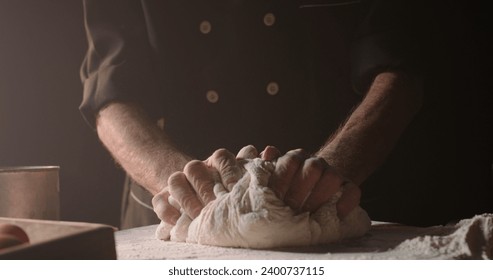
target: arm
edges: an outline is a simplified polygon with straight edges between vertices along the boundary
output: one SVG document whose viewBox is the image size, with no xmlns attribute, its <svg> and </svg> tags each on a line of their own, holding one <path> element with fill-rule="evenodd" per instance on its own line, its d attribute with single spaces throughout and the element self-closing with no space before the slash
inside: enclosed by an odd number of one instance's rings
<svg viewBox="0 0 493 280">
<path fill-rule="evenodd" d="M 96 121 L 97 132 L 100 139 L 115 159 L 133 179 L 154 195 L 160 192 L 163 199 L 159 205 L 159 210 L 155 212 L 161 220 L 167 220 L 174 223 L 180 216 L 180 211 L 168 203 L 169 192 L 167 186 L 168 179 L 173 172 L 181 170 L 191 158 L 178 150 L 158 125 L 153 123 L 144 111 L 137 104 L 113 102 L 99 111 Z"/>
<path fill-rule="evenodd" d="M 396 72 L 385 72 L 376 76 L 365 98 L 336 133 L 331 137 L 315 156 L 309 156 L 301 150 L 294 150 L 279 158 L 277 162 L 275 173 L 270 185 L 276 192 L 290 207 L 304 211 L 315 211 L 323 204 L 328 201 L 344 186 L 344 192 L 337 204 L 338 215 L 344 217 L 359 204 L 361 192 L 359 186 L 385 159 L 408 124 L 420 108 L 422 95 L 420 82 L 416 79 L 411 79 L 407 75 Z"/>
<path fill-rule="evenodd" d="M 361 192 L 358 186 L 365 181 L 371 173 L 375 171 L 383 162 L 395 145 L 399 137 L 421 107 L 422 97 L 421 81 L 398 72 L 384 72 L 376 76 L 367 94 L 362 102 L 350 116 L 346 122 L 319 151 L 316 155 L 323 158 L 347 180 L 349 180 L 348 188 L 337 204 L 339 216 L 345 216 L 355 207 L 359 204 Z"/>
<path fill-rule="evenodd" d="M 116 160 L 127 172 L 134 180 L 143 186 L 154 195 L 167 185 L 168 178 L 175 171 L 182 170 L 186 163 L 192 159 L 192 158 L 179 151 L 172 142 L 160 128 L 150 120 L 140 107 L 134 104 L 114 102 L 100 110 L 97 119 L 97 132 L 100 139 Z"/>
<path fill-rule="evenodd" d="M 180 216 L 179 208 L 183 207 L 185 211 L 190 217 L 195 218 L 200 212 L 203 206 L 215 198 L 213 192 L 214 184 L 209 184 L 215 170 L 219 173 L 216 175 L 226 183 L 239 180 L 233 155 L 220 150 L 213 154 L 210 158 L 203 162 L 196 160 L 177 149 L 166 133 L 150 120 L 145 112 L 137 104 L 114 102 L 100 110 L 96 123 L 98 136 L 117 161 L 133 179 L 154 195 L 153 203 L 154 209 L 159 218 L 167 223 L 174 224 Z M 192 174 L 197 184 L 183 184 L 183 171 L 187 174 Z M 180 205 L 171 205 L 168 200 L 171 191 Z"/>
<path fill-rule="evenodd" d="M 344 124 L 321 149 L 317 155 L 325 159 L 330 165 L 334 167 L 346 178 L 358 186 L 382 163 L 393 148 L 399 137 L 421 107 L 422 95 L 420 81 L 398 72 L 385 72 L 376 76 L 365 98 Z"/>
</svg>

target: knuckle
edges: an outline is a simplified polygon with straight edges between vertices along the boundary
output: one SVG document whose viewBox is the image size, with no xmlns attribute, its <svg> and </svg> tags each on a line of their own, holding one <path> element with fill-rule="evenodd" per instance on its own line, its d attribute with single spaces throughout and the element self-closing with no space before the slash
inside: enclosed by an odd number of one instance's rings
<svg viewBox="0 0 493 280">
<path fill-rule="evenodd" d="M 170 191 L 171 193 L 171 189 L 175 188 L 177 184 L 178 185 L 179 185 L 183 183 L 183 180 L 186 180 L 186 177 L 184 173 L 182 172 L 174 172 L 168 179 L 168 183 Z"/>
<path fill-rule="evenodd" d="M 305 165 L 305 169 L 310 170 L 318 170 L 320 171 L 324 169 L 325 167 L 324 162 L 322 159 L 313 157 L 308 159 L 307 159 L 304 164 Z"/>
<path fill-rule="evenodd" d="M 161 201 L 154 206 L 154 211 L 158 217 L 159 218 L 162 220 L 168 219 L 176 214 L 174 213 L 178 211 L 170 205 L 167 201 Z"/>
<path fill-rule="evenodd" d="M 224 148 L 220 148 L 213 153 L 212 158 L 217 159 L 227 158 L 233 156 L 228 150 Z"/>
<path fill-rule="evenodd" d="M 198 169 L 203 169 L 205 166 L 204 162 L 203 162 L 199 160 L 192 160 L 185 165 L 183 173 L 188 174 L 192 173 Z"/>
<path fill-rule="evenodd" d="M 207 161 L 209 165 L 215 168 L 219 171 L 221 171 L 230 166 L 235 166 L 236 164 L 236 157 L 232 153 L 225 149 L 218 149 L 220 150 L 216 150 L 212 156 L 210 161 Z"/>
<path fill-rule="evenodd" d="M 256 146 L 250 145 L 248 145 L 243 148 L 244 149 L 248 151 L 256 151 L 258 150 L 254 147 Z"/>
<path fill-rule="evenodd" d="M 151 201 L 154 208 L 161 205 L 165 200 L 166 202 L 169 196 L 169 194 L 166 190 L 166 192 L 161 192 L 152 197 L 152 201 Z"/>
<path fill-rule="evenodd" d="M 299 148 L 301 149 L 296 149 L 288 151 L 286 154 L 289 155 L 295 156 L 301 158 L 306 158 L 308 157 L 308 153 L 303 149 Z"/>
<path fill-rule="evenodd" d="M 177 186 L 172 186 L 170 189 L 170 194 L 181 204 L 184 199 L 186 199 L 191 196 L 194 195 L 195 192 L 191 189 L 189 187 Z"/>
<path fill-rule="evenodd" d="M 289 172 L 293 172 L 297 170 L 302 163 L 302 159 L 297 156 L 293 155 L 288 155 L 288 154 L 284 156 L 278 161 L 279 169 L 282 171 Z"/>
<path fill-rule="evenodd" d="M 277 159 L 280 155 L 280 152 L 275 147 L 271 146 L 267 146 L 261 153 L 260 156 L 265 160 L 273 160 Z"/>
<path fill-rule="evenodd" d="M 253 158 L 257 157 L 258 153 L 257 149 L 252 145 L 248 145 L 248 146 L 243 147 L 239 152 L 237 157 L 249 158 Z"/>
<path fill-rule="evenodd" d="M 200 202 L 196 196 L 195 193 L 188 193 L 184 195 L 183 195 L 179 201 L 180 205 L 181 205 L 185 208 L 190 209 L 195 207 L 193 206 L 195 206 L 200 203 Z"/>
</svg>

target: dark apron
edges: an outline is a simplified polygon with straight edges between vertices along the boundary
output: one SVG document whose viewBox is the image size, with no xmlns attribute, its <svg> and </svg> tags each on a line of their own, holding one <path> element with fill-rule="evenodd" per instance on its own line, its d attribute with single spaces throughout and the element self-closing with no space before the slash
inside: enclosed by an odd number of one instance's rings
<svg viewBox="0 0 493 280">
<path fill-rule="evenodd" d="M 126 229 L 154 224 L 158 224 L 160 220 L 154 212 L 152 208 L 152 196 L 149 192 L 139 185 L 129 177 L 127 176 L 124 186 L 122 203 L 121 214 L 121 220 L 120 229 Z"/>
</svg>

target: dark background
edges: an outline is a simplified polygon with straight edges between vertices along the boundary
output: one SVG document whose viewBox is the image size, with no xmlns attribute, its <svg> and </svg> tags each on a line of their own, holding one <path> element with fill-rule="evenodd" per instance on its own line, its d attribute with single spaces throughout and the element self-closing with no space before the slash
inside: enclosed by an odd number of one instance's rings
<svg viewBox="0 0 493 280">
<path fill-rule="evenodd" d="M 100 143 L 95 132 L 83 120 L 78 110 L 82 95 L 82 87 L 79 76 L 79 70 L 87 45 L 84 30 L 82 0 L 0 0 L 0 166 L 45 165 L 60 165 L 61 213 L 62 220 L 104 223 L 118 226 L 123 174 Z"/>
</svg>

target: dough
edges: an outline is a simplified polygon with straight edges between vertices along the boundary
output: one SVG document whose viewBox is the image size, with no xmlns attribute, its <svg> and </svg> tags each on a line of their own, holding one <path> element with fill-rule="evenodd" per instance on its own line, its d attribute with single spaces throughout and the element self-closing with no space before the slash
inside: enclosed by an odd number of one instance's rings
<svg viewBox="0 0 493 280">
<path fill-rule="evenodd" d="M 156 237 L 160 239 L 209 245 L 231 247 L 258 248 L 267 248 L 311 245 L 329 243 L 343 239 L 362 236 L 369 230 L 371 222 L 366 212 L 359 207 L 354 210 L 343 220 L 338 219 L 335 204 L 342 193 L 335 195 L 334 199 L 324 205 L 313 214 L 306 212 L 298 215 L 282 202 L 267 185 L 269 178 L 275 167 L 274 163 L 257 158 L 245 160 L 243 177 L 229 191 L 218 181 L 214 188 L 216 199 L 204 207 L 199 216 L 193 221 L 184 213 L 174 226 L 162 222 L 157 228 Z"/>
</svg>

